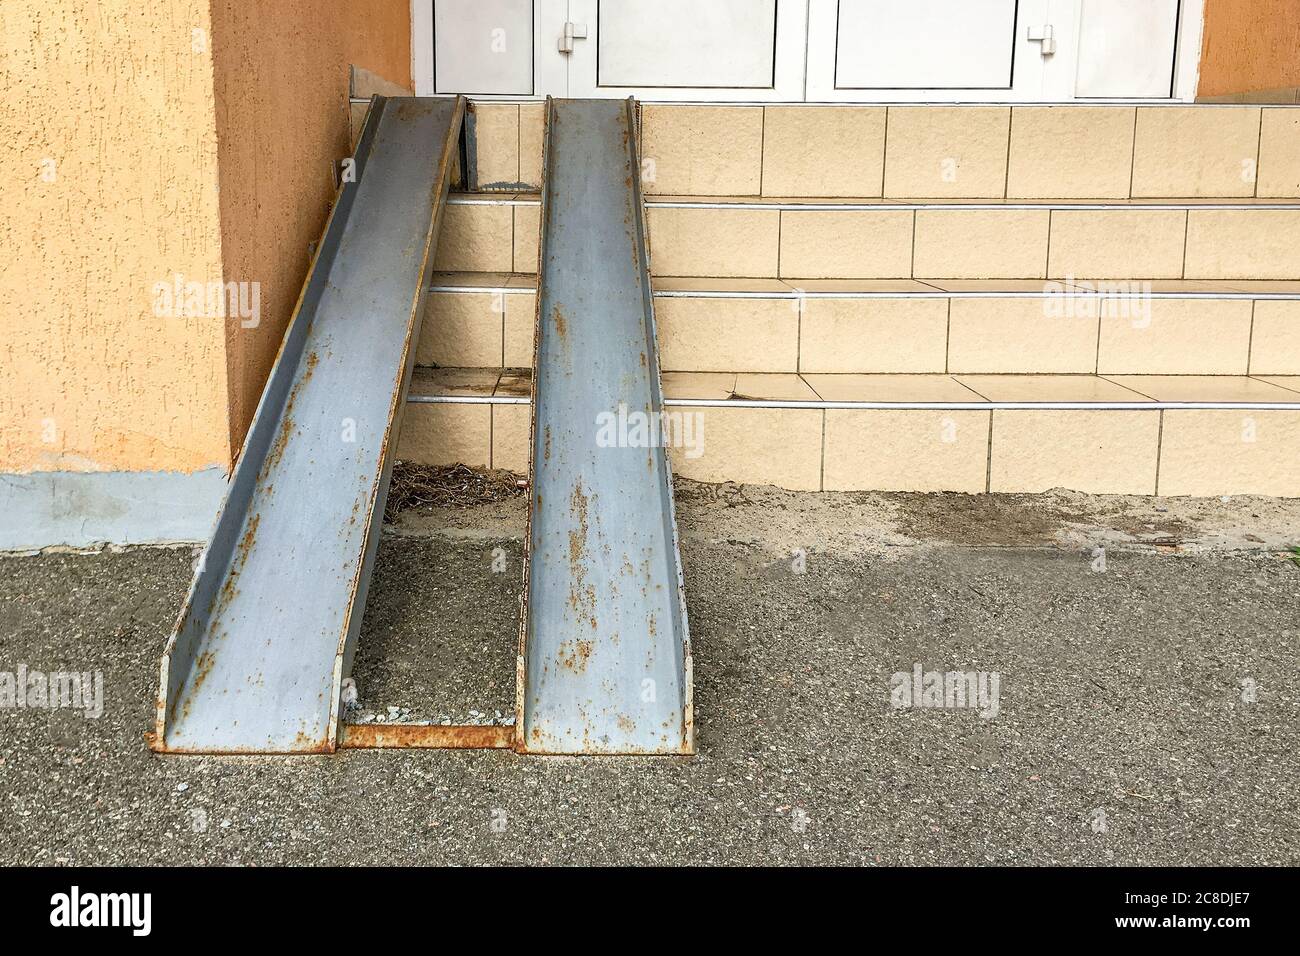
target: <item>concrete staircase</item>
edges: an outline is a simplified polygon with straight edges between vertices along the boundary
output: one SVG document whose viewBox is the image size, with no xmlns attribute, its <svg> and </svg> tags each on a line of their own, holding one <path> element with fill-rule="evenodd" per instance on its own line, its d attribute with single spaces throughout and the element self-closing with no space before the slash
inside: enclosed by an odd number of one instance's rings
<svg viewBox="0 0 1300 956">
<path fill-rule="evenodd" d="M 1300 495 L 1300 108 L 1241 106 L 715 106 L 646 104 L 642 107 L 643 163 L 665 396 L 682 411 L 703 416 L 702 454 L 674 450 L 674 469 L 688 478 L 768 483 L 799 489 L 1038 491 L 1059 486 L 1099 493 Z M 405 459 L 526 470 L 538 228 L 541 104 L 474 103 L 477 191 L 453 196 L 439 249 L 436 280 L 399 453 Z"/>
</svg>

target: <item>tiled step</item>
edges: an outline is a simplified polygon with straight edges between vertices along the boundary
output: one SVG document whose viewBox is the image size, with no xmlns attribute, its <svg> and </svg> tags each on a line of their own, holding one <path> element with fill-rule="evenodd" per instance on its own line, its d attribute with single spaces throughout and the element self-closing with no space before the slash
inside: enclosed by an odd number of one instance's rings
<svg viewBox="0 0 1300 956">
<path fill-rule="evenodd" d="M 710 105 L 645 103 L 641 110 L 645 190 L 656 195 L 1006 199 L 1300 198 L 1300 108 L 1238 105 L 1058 105 L 1008 106 Z M 541 176 L 542 104 L 474 102 L 479 187 L 538 188 Z"/>
<path fill-rule="evenodd" d="M 671 449 L 676 474 L 700 480 L 772 484 L 793 489 L 1034 492 L 1060 487 L 1095 493 L 1186 495 L 1257 494 L 1300 497 L 1300 376 L 891 375 L 664 373 L 668 413 L 694 416 L 687 445 Z M 526 370 L 417 369 L 400 439 L 398 457 L 437 464 L 457 462 L 525 472 L 528 460 L 529 380 Z"/>
<path fill-rule="evenodd" d="M 781 280 L 660 277 L 653 280 L 662 369 L 674 371 L 860 373 L 1300 375 L 1300 282 L 1162 280 L 1148 283 L 1077 280 L 1069 283 L 1034 280 Z M 436 275 L 416 359 L 421 365 L 529 367 L 532 361 L 536 277 L 530 275 L 480 273 Z"/>
<path fill-rule="evenodd" d="M 828 202 L 661 197 L 647 201 L 652 267 L 655 275 L 766 278 L 1066 279 L 1079 276 L 1105 276 L 1130 279 L 1275 280 L 1300 279 L 1300 205 L 1257 200 L 1228 203 L 1181 201 L 1156 204 L 1128 201 L 1107 204 L 1063 203 Z M 536 268 L 540 205 L 536 194 L 456 194 L 450 199 L 436 261 L 438 271 L 533 272 Z"/>
</svg>

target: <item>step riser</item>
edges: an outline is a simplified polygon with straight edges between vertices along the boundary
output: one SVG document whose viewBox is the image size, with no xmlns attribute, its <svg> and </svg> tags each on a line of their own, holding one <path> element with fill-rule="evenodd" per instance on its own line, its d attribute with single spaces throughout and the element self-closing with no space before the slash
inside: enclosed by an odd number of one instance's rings
<svg viewBox="0 0 1300 956">
<path fill-rule="evenodd" d="M 1257 106 L 865 106 L 723 106 L 643 105 L 642 119 L 646 193 L 659 195 L 710 196 L 1069 199 L 1300 197 L 1300 110 Z M 541 176 L 542 104 L 499 104 L 475 103 L 479 187 L 538 188 Z"/>
<path fill-rule="evenodd" d="M 655 301 L 662 369 L 669 371 L 888 373 L 1300 375 L 1300 300 L 1191 299 L 981 298 L 760 299 L 659 296 Z M 434 292 L 415 357 L 425 366 L 526 368 L 532 365 L 535 295 L 530 292 Z"/>
<path fill-rule="evenodd" d="M 651 206 L 648 211 L 653 272 L 660 276 L 808 279 L 820 278 L 1017 279 L 1120 278 L 1143 279 L 1300 279 L 1300 210 L 1252 209 L 1148 209 L 1060 210 L 1037 209 L 811 210 Z M 537 205 L 450 205 L 435 265 L 439 271 L 488 272 L 535 272 L 537 263 L 538 213 Z"/>
<path fill-rule="evenodd" d="M 1295 495 L 1300 487 L 1300 411 L 1182 410 L 1124 411 L 1070 410 L 871 410 L 678 407 L 672 411 L 699 414 L 695 434 L 702 437 L 696 458 L 672 449 L 673 474 L 702 481 L 770 484 L 798 490 L 843 490 L 994 492 L 1039 492 L 1059 487 L 1092 493 L 1184 495 L 1262 494 Z M 398 454 L 401 459 L 436 465 L 458 463 L 526 472 L 528 457 L 528 406 L 410 405 L 406 411 Z"/>
</svg>

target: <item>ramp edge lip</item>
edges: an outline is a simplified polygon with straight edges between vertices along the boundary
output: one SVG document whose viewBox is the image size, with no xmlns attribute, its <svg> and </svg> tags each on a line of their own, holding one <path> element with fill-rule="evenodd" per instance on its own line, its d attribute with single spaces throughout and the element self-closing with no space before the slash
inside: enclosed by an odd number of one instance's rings
<svg viewBox="0 0 1300 956">
<path fill-rule="evenodd" d="M 159 671 L 159 692 L 155 701 L 155 726 L 148 738 L 150 749 L 163 753 L 185 753 L 189 751 L 168 745 L 166 738 L 171 662 L 183 628 L 191 614 L 208 555 L 218 531 L 231 513 L 231 493 L 244 468 L 249 468 L 250 440 L 264 415 L 268 414 L 272 382 L 285 374 L 286 354 L 295 336 L 304 331 L 304 305 L 312 280 L 327 253 L 332 257 L 335 250 L 326 240 L 340 237 L 347 217 L 341 210 L 350 210 L 369 158 L 387 98 L 375 93 L 370 99 L 370 105 L 353 157 L 357 165 L 357 175 L 353 181 L 340 183 L 288 322 L 243 442 L 227 476 L 227 490 L 213 523 L 213 530 L 200 553 L 186 596 L 164 649 Z"/>
<path fill-rule="evenodd" d="M 530 557 L 534 520 L 535 458 L 539 375 L 534 371 L 530 381 L 530 398 L 520 398 L 514 403 L 530 405 L 529 504 L 525 528 L 519 637 L 516 664 L 516 710 L 514 751 L 521 754 L 539 755 L 646 756 L 692 756 L 695 752 L 693 705 L 693 664 L 670 461 L 666 449 L 658 448 L 663 479 L 675 582 L 678 623 L 681 633 L 681 746 L 671 749 L 641 748 L 577 751 L 528 746 L 526 735 L 526 700 L 529 621 Z M 634 96 L 625 101 L 626 142 L 634 213 L 633 217 L 648 359 L 652 364 L 650 380 L 652 401 L 663 407 L 661 374 L 653 306 L 653 296 L 645 218 L 645 204 L 640 181 L 638 108 Z M 541 281 L 547 256 L 547 212 L 554 155 L 552 132 L 557 117 L 554 98 L 546 97 L 542 157 L 542 186 L 539 197 L 538 283 L 534 315 L 533 369 L 540 367 L 543 299 Z"/>
<path fill-rule="evenodd" d="M 412 320 L 418 324 L 420 303 L 426 293 L 443 205 L 450 190 L 451 155 L 455 152 L 466 101 L 463 96 L 450 97 L 454 102 L 435 181 L 439 188 L 425 242 L 421 271 L 403 353 L 403 361 L 394 390 L 380 458 L 380 479 L 372 487 L 362 550 L 332 667 L 331 697 L 326 736 L 300 747 L 240 748 L 175 745 L 167 742 L 168 711 L 180 702 L 171 700 L 172 664 L 182 631 L 192 614 L 209 552 L 224 523 L 232 519 L 231 501 L 237 482 L 256 482 L 262 461 L 251 459 L 254 435 L 266 427 L 278 427 L 283 406 L 273 395 L 273 385 L 294 372 L 299 355 L 292 355 L 294 368 L 288 368 L 291 352 L 305 337 L 311 318 L 304 307 L 326 258 L 333 259 L 352 210 L 389 98 L 375 93 L 354 153 L 356 177 L 340 183 L 328 216 L 242 446 L 231 469 L 227 491 L 214 523 L 214 530 L 202 552 L 185 599 L 161 658 L 153 731 L 145 736 L 148 745 L 154 752 L 182 754 L 306 754 L 333 753 L 338 747 L 342 676 L 340 670 L 351 639 L 359 628 L 360 616 L 356 611 L 356 598 L 364 591 L 378 538 L 374 533 L 376 522 L 382 523 L 382 499 L 393 462 L 389 444 L 394 428 L 394 416 L 400 416 L 405 405 L 413 361 Z M 274 421 L 265 426 L 263 419 L 274 412 Z M 323 284 L 329 277 L 323 273 L 319 281 Z"/>
</svg>

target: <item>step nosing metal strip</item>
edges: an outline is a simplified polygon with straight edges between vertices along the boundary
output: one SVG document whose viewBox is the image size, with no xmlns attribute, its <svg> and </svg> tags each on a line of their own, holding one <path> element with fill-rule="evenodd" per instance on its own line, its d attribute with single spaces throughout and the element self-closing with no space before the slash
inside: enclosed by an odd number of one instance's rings
<svg viewBox="0 0 1300 956">
<path fill-rule="evenodd" d="M 667 407 L 868 410 L 908 409 L 923 410 L 1118 410 L 1148 411 L 1157 410 L 1261 410 L 1300 411 L 1300 397 L 1295 402 L 1229 401 L 982 401 L 957 402 L 891 401 L 739 399 L 697 399 L 665 398 L 663 404 Z M 407 401 L 416 404 L 508 405 L 530 405 L 531 398 L 517 396 L 451 396 L 411 395 Z"/>
<path fill-rule="evenodd" d="M 662 289 L 652 293 L 655 298 L 716 299 L 749 299 L 782 301 L 806 299 L 846 300 L 895 299 L 1045 299 L 1160 300 L 1248 301 L 1300 301 L 1300 292 L 1198 291 L 1179 291 L 1151 292 L 1061 288 L 1045 289 L 1040 291 L 906 290 L 874 290 L 852 291 L 802 290 L 797 286 L 789 291 L 755 290 L 694 290 Z M 537 294 L 534 287 L 473 286 L 465 285 L 434 285 L 426 291 L 443 294 L 467 294 L 522 295 Z M 1045 284 L 1065 280 L 1044 280 Z M 1139 284 L 1145 280 L 1132 280 Z"/>
<path fill-rule="evenodd" d="M 1300 202 L 1275 201 L 1235 202 L 1228 198 L 1194 202 L 1187 198 L 1149 199 L 1111 202 L 1101 201 L 1063 202 L 1021 200 L 992 202 L 985 200 L 930 202 L 922 200 L 847 200 L 819 202 L 802 202 L 792 199 L 762 200 L 758 197 L 721 201 L 715 197 L 681 198 L 671 199 L 645 199 L 645 207 L 651 208 L 767 210 L 801 212 L 818 211 L 993 211 L 997 210 L 1090 211 L 1125 210 L 1143 211 L 1166 210 L 1242 211 L 1251 210 L 1276 211 L 1300 211 Z M 447 204 L 458 206 L 539 206 L 541 198 L 493 197 L 488 194 L 460 194 L 451 197 Z"/>
</svg>

